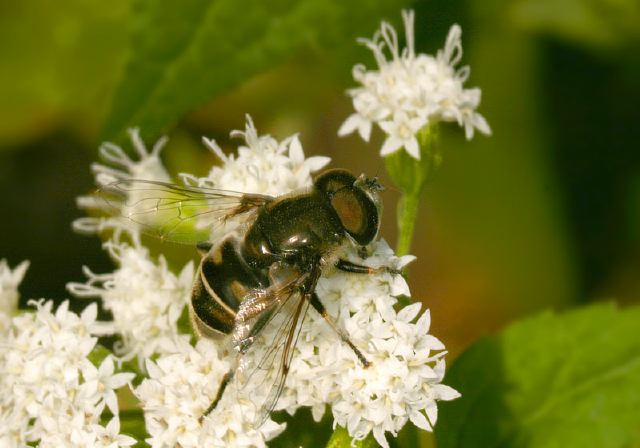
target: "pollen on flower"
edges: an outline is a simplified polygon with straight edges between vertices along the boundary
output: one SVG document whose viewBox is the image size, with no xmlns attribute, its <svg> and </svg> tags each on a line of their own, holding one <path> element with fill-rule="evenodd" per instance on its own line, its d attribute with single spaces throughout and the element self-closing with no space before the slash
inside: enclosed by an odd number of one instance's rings
<svg viewBox="0 0 640 448">
<path fill-rule="evenodd" d="M 488 123 L 476 110 L 480 103 L 481 92 L 479 88 L 465 89 L 463 85 L 469 76 L 470 70 L 468 66 L 456 68 L 462 57 L 461 28 L 457 25 L 452 25 L 446 40 L 445 47 L 434 56 L 415 53 L 414 42 L 414 11 L 402 11 L 406 37 L 406 48 L 400 48 L 396 30 L 385 21 L 371 39 L 359 40 L 372 51 L 378 66 L 376 70 L 368 70 L 362 65 L 355 66 L 353 70 L 354 79 L 362 85 L 347 92 L 352 98 L 355 112 L 347 118 L 338 131 L 340 137 L 356 132 L 367 142 L 370 137 L 372 125 L 377 124 L 387 135 L 380 152 L 384 156 L 404 148 L 413 157 L 420 160 L 420 152 L 416 135 L 424 127 L 441 121 L 458 123 L 465 131 L 466 139 L 472 139 L 475 129 L 487 135 L 491 133 Z"/>
</svg>

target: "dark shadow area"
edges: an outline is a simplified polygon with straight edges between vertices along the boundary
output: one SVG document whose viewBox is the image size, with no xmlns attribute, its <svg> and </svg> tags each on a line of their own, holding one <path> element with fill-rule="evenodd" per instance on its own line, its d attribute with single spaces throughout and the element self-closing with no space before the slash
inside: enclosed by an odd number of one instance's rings
<svg viewBox="0 0 640 448">
<path fill-rule="evenodd" d="M 501 347 L 495 338 L 484 338 L 460 356 L 447 372 L 444 383 L 459 391 L 463 396 L 451 402 L 442 402 L 438 404 L 439 415 L 435 435 L 438 447 L 445 448 L 462 447 L 467 448 L 500 446 L 505 436 L 513 429 L 507 426 L 510 414 L 507 405 L 503 399 L 509 392 L 505 384 Z M 468 369 L 469 365 L 478 367 L 478 369 Z M 503 421 L 499 420 L 495 416 L 504 416 Z"/>
<path fill-rule="evenodd" d="M 320 423 L 316 423 L 313 419 L 311 412 L 309 408 L 300 408 L 293 417 L 283 411 L 272 414 L 273 420 L 280 423 L 285 421 L 287 425 L 286 430 L 276 438 L 268 443 L 269 448 L 287 448 L 310 447 L 325 447 L 332 432 L 332 424 L 333 420 L 329 406 L 328 406 Z"/>
<path fill-rule="evenodd" d="M 57 133 L 23 147 L 5 148 L 0 151 L 0 186 L 3 216 L 0 220 L 0 258 L 6 258 L 12 268 L 23 260 L 30 260 L 30 267 L 19 289 L 21 297 L 20 306 L 25 307 L 28 300 L 34 298 L 50 298 L 59 302 L 70 296 L 65 288 L 66 283 L 72 281 L 84 281 L 82 266 L 86 265 L 96 272 L 112 271 L 112 265 L 108 257 L 101 249 L 101 241 L 97 238 L 74 234 L 70 222 L 84 214 L 76 206 L 76 197 L 93 190 L 93 178 L 88 168 L 95 155 L 65 133 Z M 83 308 L 87 301 L 83 301 L 74 309 Z"/>
<path fill-rule="evenodd" d="M 554 40 L 543 40 L 544 56 L 541 72 L 548 94 L 541 98 L 554 145 L 548 149 L 562 189 L 565 210 L 570 226 L 580 270 L 579 297 L 588 298 L 602 293 L 614 272 L 622 264 L 638 256 L 638 249 L 630 219 L 638 197 L 634 190 L 636 180 L 640 175 L 640 152 L 637 145 L 640 140 L 637 105 L 640 100 L 640 61 L 636 58 L 609 58 Z M 622 297 L 629 292 L 614 287 L 604 293 Z"/>
</svg>

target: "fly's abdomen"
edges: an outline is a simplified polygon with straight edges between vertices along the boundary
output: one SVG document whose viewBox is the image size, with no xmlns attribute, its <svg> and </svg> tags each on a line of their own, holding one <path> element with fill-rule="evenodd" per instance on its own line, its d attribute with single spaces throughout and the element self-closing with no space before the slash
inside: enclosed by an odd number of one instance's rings
<svg viewBox="0 0 640 448">
<path fill-rule="evenodd" d="M 240 304 L 246 295 L 253 289 L 265 287 L 265 282 L 260 273 L 251 269 L 241 256 L 240 242 L 234 235 L 226 238 L 216 245 L 203 258 L 198 271 L 198 275 L 194 283 L 191 301 L 193 322 L 195 327 L 202 336 L 212 337 L 222 334 L 230 334 L 233 329 L 236 313 Z"/>
</svg>

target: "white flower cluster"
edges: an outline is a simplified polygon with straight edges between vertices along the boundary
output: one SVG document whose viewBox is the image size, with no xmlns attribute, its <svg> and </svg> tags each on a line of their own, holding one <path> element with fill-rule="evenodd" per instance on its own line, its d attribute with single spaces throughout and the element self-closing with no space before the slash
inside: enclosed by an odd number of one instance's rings
<svg viewBox="0 0 640 448">
<path fill-rule="evenodd" d="M 178 333 L 177 322 L 189 300 L 194 276 L 193 262 L 187 263 L 177 277 L 169 269 L 163 256 L 159 256 L 157 263 L 150 259 L 147 249 L 143 247 L 134 247 L 123 243 L 117 244 L 111 241 L 105 244 L 118 267 L 113 273 L 97 274 L 85 267 L 84 271 L 89 280 L 85 283 L 69 283 L 66 288 L 77 297 L 90 298 L 100 298 L 104 308 L 113 314 L 113 331 L 121 335 L 123 341 L 114 345 L 114 352 L 125 361 L 137 357 L 141 368 L 144 364 L 144 359 L 158 353 L 171 353 L 175 351 L 176 339 L 189 337 Z"/>
<path fill-rule="evenodd" d="M 136 161 L 129 157 L 121 147 L 109 142 L 103 143 L 99 149 L 100 155 L 109 165 L 94 163 L 91 167 L 98 187 L 103 187 L 113 182 L 128 179 L 140 179 L 169 182 L 171 178 L 160 160 L 160 153 L 167 141 L 166 136 L 159 139 L 149 152 L 142 140 L 138 128 L 133 128 L 128 130 L 132 146 L 140 160 Z M 95 234 L 108 230 L 114 231 L 113 240 L 117 242 L 124 231 L 137 244 L 139 240 L 136 226 L 131 222 L 113 216 L 101 217 L 90 216 L 77 219 L 73 222 L 73 228 L 80 233 Z M 94 210 L 112 215 L 117 212 L 112 206 L 96 196 L 82 196 L 77 199 L 78 207 L 85 210 Z"/>
<path fill-rule="evenodd" d="M 214 140 L 203 137 L 203 142 L 223 163 L 223 167 L 214 166 L 206 177 L 197 177 L 183 172 L 180 176 L 185 185 L 221 189 L 238 192 L 278 195 L 309 186 L 312 181 L 311 175 L 329 163 L 330 158 L 322 156 L 305 158 L 301 143 L 295 134 L 280 142 L 269 135 L 258 135 L 251 117 L 247 114 L 245 130 L 231 131 L 231 136 L 243 138 L 246 144 L 238 147 L 238 156 L 226 155 Z M 151 151 L 147 149 L 140 137 L 138 128 L 129 129 L 131 141 L 139 160 L 135 161 L 127 155 L 122 148 L 112 143 L 104 143 L 100 149 L 101 158 L 111 165 L 93 164 L 92 169 L 98 187 L 104 187 L 116 181 L 132 179 L 171 182 L 171 178 L 158 157 L 168 138 L 163 137 L 155 143 Z M 73 228 L 80 233 L 95 234 L 108 230 L 113 231 L 113 240 L 118 243 L 124 233 L 138 246 L 140 242 L 139 228 L 135 222 L 116 216 L 121 211 L 113 208 L 120 204 L 111 204 L 96 196 L 80 196 L 77 201 L 79 209 L 94 210 L 111 216 L 83 217 L 74 221 Z M 210 240 L 216 240 L 223 234 L 234 229 L 232 225 L 222 228 L 215 228 Z M 205 219 L 195 224 L 200 227 L 212 225 Z M 129 202 L 135 204 L 139 198 L 129 198 Z"/>
<path fill-rule="evenodd" d="M 376 123 L 387 135 L 380 152 L 383 156 L 394 152 L 404 147 L 411 156 L 420 160 L 420 149 L 416 134 L 427 125 L 443 121 L 453 121 L 464 127 L 466 138 L 471 139 L 476 129 L 485 134 L 491 133 L 488 123 L 476 110 L 480 102 L 481 92 L 479 88 L 465 89 L 463 85 L 470 73 L 469 67 L 455 68 L 462 58 L 461 29 L 457 24 L 451 27 L 443 50 L 438 51 L 437 55 L 415 54 L 414 43 L 414 11 L 402 11 L 406 36 L 406 47 L 400 50 L 397 33 L 391 25 L 384 21 L 372 39 L 361 40 L 373 53 L 378 66 L 378 70 L 368 70 L 362 65 L 356 65 L 353 70 L 354 79 L 363 86 L 349 90 L 356 113 L 348 117 L 339 130 L 339 135 L 344 136 L 356 131 L 365 141 L 369 140 L 372 124 Z M 391 59 L 387 60 L 385 49 L 390 53 Z"/>
<path fill-rule="evenodd" d="M 402 276 L 386 273 L 373 275 L 351 274 L 335 270 L 320 279 L 317 290 L 319 297 L 331 315 L 336 317 L 339 326 L 345 330 L 351 341 L 363 350 L 371 365 L 365 369 L 358 361 L 352 350 L 342 343 L 322 318 L 314 311 L 309 312 L 308 320 L 301 331 L 288 382 L 278 407 L 292 411 L 299 406 L 312 406 L 315 419 L 319 420 L 326 404 L 330 404 L 335 424 L 345 427 L 355 440 L 363 440 L 371 431 L 379 445 L 388 448 L 385 431 L 395 435 L 409 420 L 422 429 L 431 430 L 437 419 L 436 400 L 452 400 L 460 395 L 453 388 L 440 384 L 444 375 L 444 345 L 429 333 L 430 315 L 427 311 L 413 324 L 422 306 L 418 303 L 410 305 L 396 312 L 394 306 L 399 295 L 409 296 L 409 288 Z M 380 239 L 372 248 L 373 254 L 365 260 L 359 258 L 354 249 L 348 255 L 353 262 L 372 266 L 388 266 L 399 270 L 415 258 L 411 256 L 396 257 L 385 241 Z"/>
<path fill-rule="evenodd" d="M 318 171 L 329 163 L 330 158 L 322 156 L 317 156 L 305 158 L 302 146 L 297 135 L 293 135 L 279 142 L 270 135 L 259 135 L 250 116 L 246 115 L 245 131 L 236 130 L 231 132 L 231 137 L 243 138 L 247 146 L 238 146 L 237 156 L 225 154 L 214 140 L 203 137 L 203 141 L 223 163 L 222 167 L 214 166 L 205 178 L 197 178 L 187 175 L 181 176 L 189 183 L 195 183 L 201 186 L 216 188 L 247 193 L 257 193 L 277 196 L 310 186 L 312 182 L 311 174 Z"/>
<path fill-rule="evenodd" d="M 213 341 L 202 339 L 193 347 L 186 343 L 181 343 L 179 353 L 161 357 L 155 362 L 147 360 L 147 369 L 150 378 L 144 380 L 135 391 L 145 411 L 146 428 L 151 437 L 146 441 L 154 448 L 177 446 L 184 448 L 215 447 L 265 447 L 265 441 L 272 439 L 285 428 L 269 419 L 260 428 L 255 428 L 255 412 L 252 407 L 244 405 L 242 401 L 233 402 L 225 398 L 216 410 L 200 422 L 200 418 L 208 407 L 215 395 L 221 380 L 230 364 L 221 357 L 222 350 Z"/>
<path fill-rule="evenodd" d="M 277 196 L 308 187 L 313 183 L 311 175 L 330 163 L 330 157 L 318 156 L 306 158 L 298 136 L 293 134 L 280 142 L 269 135 L 259 135 L 250 116 L 246 115 L 245 131 L 236 130 L 231 132 L 231 137 L 243 138 L 245 145 L 238 146 L 237 157 L 225 154 L 213 139 L 203 138 L 204 144 L 223 162 L 223 166 L 214 166 L 206 176 L 199 178 L 189 174 L 181 174 L 182 181 L 188 185 L 247 193 L 256 193 Z M 224 226 L 212 226 L 210 241 L 215 241 L 236 228 L 233 222 L 226 222 Z M 197 223 L 197 227 L 210 226 L 206 219 Z"/>
<path fill-rule="evenodd" d="M 131 381 L 133 373 L 114 373 L 114 361 L 109 355 L 102 361 L 99 367 L 95 367 L 88 358 L 95 346 L 97 339 L 94 335 L 103 333 L 105 329 L 100 323 L 96 322 L 97 306 L 93 304 L 87 307 L 80 316 L 68 310 L 68 301 L 62 304 L 52 313 L 53 302 L 30 302 L 38 307 L 35 313 L 23 313 L 13 318 L 9 329 L 0 342 L 0 446 L 21 448 L 36 443 L 41 447 L 82 447 L 111 448 L 131 446 L 136 442 L 133 438 L 119 434 L 118 406 L 115 391 Z M 99 423 L 106 406 L 113 416 L 106 428 Z"/>
<path fill-rule="evenodd" d="M 22 280 L 29 266 L 29 261 L 24 261 L 17 266 L 12 271 L 5 258 L 0 261 L 0 334 L 7 330 L 9 325 L 11 316 L 17 311 L 19 296 L 17 288 L 19 284 Z"/>
</svg>

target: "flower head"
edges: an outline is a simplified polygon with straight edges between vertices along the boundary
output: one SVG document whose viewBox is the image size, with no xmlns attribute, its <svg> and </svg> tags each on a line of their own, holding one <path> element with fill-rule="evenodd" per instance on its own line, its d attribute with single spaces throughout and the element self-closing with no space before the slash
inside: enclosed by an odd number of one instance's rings
<svg viewBox="0 0 640 448">
<path fill-rule="evenodd" d="M 203 137 L 203 142 L 222 162 L 222 166 L 214 166 L 204 178 L 185 173 L 180 174 L 181 181 L 188 186 L 215 188 L 237 192 L 266 194 L 275 196 L 309 186 L 312 182 L 311 174 L 318 171 L 330 161 L 329 157 L 319 156 L 305 158 L 301 143 L 296 134 L 280 142 L 269 135 L 258 135 L 251 117 L 247 114 L 245 130 L 231 131 L 231 136 L 242 138 L 246 144 L 238 147 L 237 155 L 226 155 L 214 140 Z M 122 235 L 126 235 L 136 245 L 140 245 L 140 227 L 153 228 L 162 223 L 163 213 L 154 214 L 145 209 L 142 214 L 136 207 L 162 197 L 160 189 L 134 188 L 127 192 L 127 197 L 110 202 L 107 198 L 96 196 L 83 196 L 78 198 L 78 206 L 83 209 L 107 213 L 106 217 L 84 217 L 74 221 L 73 226 L 76 231 L 88 234 L 100 233 L 106 230 L 113 231 L 113 240 L 120 243 Z M 98 187 L 104 187 L 116 181 L 138 180 L 172 182 L 158 155 L 168 140 L 163 136 L 149 152 L 140 138 L 138 129 L 134 128 L 129 131 L 132 144 L 140 160 L 134 161 L 120 147 L 108 142 L 101 145 L 100 154 L 109 165 L 95 164 L 91 166 Z M 233 230 L 233 226 L 214 229 L 217 233 L 211 235 L 211 241 L 216 240 L 223 234 Z M 194 222 L 197 229 L 212 226 L 205 216 Z M 127 215 L 136 215 L 136 220 L 126 218 Z"/>
<path fill-rule="evenodd" d="M 312 174 L 318 171 L 329 163 L 330 157 L 316 156 L 306 158 L 300 141 L 297 135 L 290 136 L 280 142 L 270 135 L 259 135 L 250 116 L 246 115 L 245 131 L 235 130 L 230 133 L 232 137 L 244 139 L 245 144 L 238 147 L 237 154 L 226 155 L 214 140 L 203 137 L 203 142 L 222 162 L 222 166 L 214 166 L 206 177 L 198 177 L 185 173 L 181 174 L 183 182 L 188 185 L 247 193 L 256 193 L 277 196 L 308 187 L 312 184 Z M 222 226 L 213 226 L 209 240 L 215 241 L 236 228 L 236 223 L 229 221 Z M 195 224 L 197 228 L 211 227 L 211 223 L 205 218 Z"/>
<path fill-rule="evenodd" d="M 103 187 L 117 181 L 132 179 L 140 179 L 167 182 L 171 179 L 160 159 L 160 153 L 168 139 L 164 137 L 160 138 L 149 151 L 140 137 L 139 128 L 130 128 L 129 134 L 132 145 L 139 159 L 137 161 L 128 156 L 122 148 L 110 142 L 106 142 L 102 144 L 99 151 L 101 156 L 107 164 L 94 163 L 91 167 L 98 187 Z M 97 234 L 109 229 L 114 232 L 113 240 L 118 241 L 123 232 L 135 241 L 138 242 L 138 230 L 134 223 L 115 216 L 97 217 L 90 216 L 77 219 L 73 222 L 73 229 L 80 233 Z M 82 196 L 77 198 L 78 207 L 85 210 L 94 210 L 112 215 L 118 210 L 113 210 L 113 204 L 108 204 L 104 199 L 93 196 Z"/>
<path fill-rule="evenodd" d="M 278 196 L 310 185 L 312 181 L 311 174 L 318 171 L 329 163 L 330 158 L 322 156 L 317 156 L 305 158 L 302 146 L 297 135 L 293 135 L 279 142 L 270 135 L 259 135 L 250 116 L 246 115 L 245 131 L 236 130 L 231 132 L 231 136 L 243 139 L 245 144 L 238 147 L 237 155 L 225 155 L 221 149 L 214 140 L 203 137 L 203 141 L 224 164 L 220 166 L 214 166 L 206 177 L 195 179 L 191 176 L 182 176 L 195 182 L 199 185 L 249 193 L 257 193 Z"/>
<path fill-rule="evenodd" d="M 466 89 L 462 86 L 470 74 L 469 67 L 456 68 L 462 57 L 461 29 L 457 24 L 451 27 L 444 48 L 434 56 L 414 53 L 414 11 L 402 11 L 406 36 L 406 48 L 400 49 L 396 30 L 385 21 L 371 39 L 359 40 L 372 51 L 378 66 L 377 70 L 368 70 L 362 65 L 355 66 L 353 70 L 354 79 L 362 85 L 347 92 L 352 97 L 355 111 L 341 126 L 338 133 L 342 136 L 357 132 L 365 141 L 369 140 L 372 124 L 376 123 L 388 135 L 381 149 L 381 155 L 387 155 L 404 147 L 413 158 L 421 159 L 416 134 L 425 126 L 442 121 L 453 121 L 464 127 L 466 138 L 471 139 L 476 129 L 485 134 L 490 134 L 490 129 L 486 121 L 476 110 L 480 102 L 480 88 Z"/>
<path fill-rule="evenodd" d="M 4 447 L 21 447 L 36 441 L 42 447 L 79 446 L 100 446 L 119 447 L 132 445 L 136 440 L 119 434 L 118 409 L 114 391 L 132 381 L 133 373 L 114 373 L 113 360 L 109 357 L 105 358 L 97 368 L 88 358 L 97 343 L 96 335 L 105 333 L 103 325 L 96 321 L 97 305 L 91 304 L 79 315 L 68 310 L 68 302 L 64 302 L 53 312 L 53 302 L 30 302 L 37 307 L 35 313 L 23 313 L 12 319 L 10 328 L 0 343 L 0 445 Z M 112 422 L 105 428 L 100 425 L 101 417 L 106 407 L 113 416 Z M 100 444 L 100 440 L 112 442 Z"/>
<path fill-rule="evenodd" d="M 134 390 L 144 409 L 147 430 L 151 437 L 146 441 L 153 447 L 180 446 L 185 448 L 206 446 L 215 447 L 235 446 L 240 447 L 264 447 L 266 442 L 280 433 L 285 426 L 276 423 L 269 419 L 259 428 L 254 427 L 255 410 L 240 400 L 225 399 L 215 411 L 201 421 L 200 418 L 211 402 L 230 364 L 224 359 L 224 351 L 211 341 L 204 338 L 194 347 L 185 342 L 179 344 L 177 353 L 163 356 L 155 361 L 147 360 L 148 377 Z"/>
<path fill-rule="evenodd" d="M 157 353 L 170 353 L 175 351 L 175 340 L 183 336 L 179 336 L 177 322 L 189 300 L 194 274 L 193 262 L 188 263 L 177 277 L 169 270 L 165 259 L 161 255 L 155 263 L 149 256 L 147 249 L 141 246 L 136 247 L 110 241 L 105 244 L 118 267 L 113 273 L 97 274 L 85 267 L 84 271 L 88 279 L 87 283 L 70 283 L 66 286 L 75 296 L 87 298 L 101 298 L 104 308 L 113 314 L 112 331 L 122 336 L 122 341 L 114 347 L 115 353 L 125 360 L 137 357 L 142 367 L 145 358 Z"/>
</svg>

